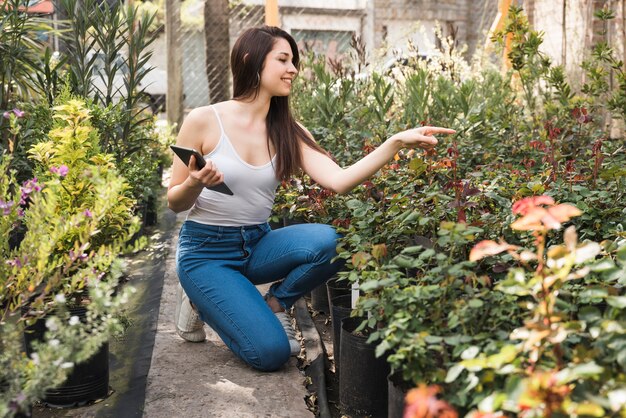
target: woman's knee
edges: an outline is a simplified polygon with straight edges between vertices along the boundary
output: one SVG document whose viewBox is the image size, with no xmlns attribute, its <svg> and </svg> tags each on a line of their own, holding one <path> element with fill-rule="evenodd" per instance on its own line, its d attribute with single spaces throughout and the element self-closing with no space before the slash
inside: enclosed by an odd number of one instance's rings
<svg viewBox="0 0 626 418">
<path fill-rule="evenodd" d="M 307 239 L 316 255 L 324 258 L 324 261 L 328 261 L 336 256 L 336 249 L 338 241 L 341 237 L 332 226 L 323 224 L 310 224 L 311 230 L 307 235 Z"/>
<path fill-rule="evenodd" d="M 285 337 L 285 341 L 265 341 L 261 344 L 256 344 L 254 351 L 247 356 L 245 355 L 242 356 L 245 361 L 254 368 L 260 371 L 269 372 L 275 371 L 281 368 L 290 359 L 290 348 L 288 342 Z"/>
</svg>

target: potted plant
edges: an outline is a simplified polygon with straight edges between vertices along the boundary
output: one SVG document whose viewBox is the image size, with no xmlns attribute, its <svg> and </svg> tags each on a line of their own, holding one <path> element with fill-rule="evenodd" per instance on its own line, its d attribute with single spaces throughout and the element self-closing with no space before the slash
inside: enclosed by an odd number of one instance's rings
<svg viewBox="0 0 626 418">
<path fill-rule="evenodd" d="M 37 177 L 19 186 L 15 180 L 15 173 L 7 169 L 10 156 L 3 156 L 0 189 L 3 211 L 0 224 L 3 234 L 10 236 L 19 226 L 24 232 L 23 237 L 11 246 L 6 243 L 1 246 L 2 307 L 2 375 L 0 379 L 9 388 L 3 393 L 0 408 L 5 412 L 18 405 L 46 396 L 46 391 L 61 384 L 76 365 L 93 356 L 107 341 L 110 333 L 120 328 L 119 314 L 131 289 L 119 288 L 122 266 L 118 257 L 129 249 L 128 243 L 138 230 L 140 222 L 132 213 L 133 201 L 125 195 L 129 185 L 117 174 L 109 156 L 100 153 L 97 146 L 97 133 L 89 124 L 89 115 L 83 102 L 70 99 L 54 108 L 55 126 L 49 134 L 49 141 L 35 145 L 30 151 L 36 162 Z M 22 352 L 22 331 L 42 320 L 46 330 L 42 340 L 29 342 L 27 354 Z M 82 315 L 75 314 L 75 308 L 81 308 Z"/>
</svg>

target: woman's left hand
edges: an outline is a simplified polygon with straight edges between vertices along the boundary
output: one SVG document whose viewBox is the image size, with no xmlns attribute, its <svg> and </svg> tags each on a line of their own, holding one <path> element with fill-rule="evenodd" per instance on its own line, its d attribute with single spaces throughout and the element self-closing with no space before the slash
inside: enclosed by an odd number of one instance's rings
<svg viewBox="0 0 626 418">
<path fill-rule="evenodd" d="M 397 133 L 390 138 L 392 140 L 399 141 L 403 148 L 419 148 L 427 150 L 434 148 L 437 145 L 438 141 L 433 135 L 438 134 L 452 134 L 456 132 L 455 130 L 446 128 L 426 126 L 422 127 L 411 129 Z"/>
</svg>

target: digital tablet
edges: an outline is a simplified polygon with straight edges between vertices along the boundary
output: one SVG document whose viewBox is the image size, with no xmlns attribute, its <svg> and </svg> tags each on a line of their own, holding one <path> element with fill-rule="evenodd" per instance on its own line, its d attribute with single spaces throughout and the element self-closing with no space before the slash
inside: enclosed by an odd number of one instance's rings
<svg viewBox="0 0 626 418">
<path fill-rule="evenodd" d="M 181 160 L 182 160 L 188 167 L 191 155 L 194 155 L 196 159 L 196 163 L 199 169 L 201 169 L 207 164 L 204 158 L 196 149 L 187 148 L 174 145 L 169 146 Z M 233 193 L 228 186 L 224 182 L 214 186 L 206 187 L 206 188 L 225 194 L 229 195 L 233 195 Z"/>
</svg>

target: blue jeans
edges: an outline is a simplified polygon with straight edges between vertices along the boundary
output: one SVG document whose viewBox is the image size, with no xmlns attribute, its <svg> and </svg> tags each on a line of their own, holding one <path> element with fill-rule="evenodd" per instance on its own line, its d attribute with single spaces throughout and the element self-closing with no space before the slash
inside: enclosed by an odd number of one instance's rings
<svg viewBox="0 0 626 418">
<path fill-rule="evenodd" d="M 204 225 L 191 221 L 186 221 L 181 228 L 177 252 L 177 270 L 181 284 L 192 303 L 197 308 L 201 319 L 217 332 L 226 345 L 239 357 L 254 368 L 264 371 L 272 371 L 281 367 L 290 358 L 290 348 L 284 329 L 255 286 L 276 281 L 270 288 L 269 293 L 286 309 L 290 308 L 301 296 L 324 283 L 340 269 L 341 261 L 330 263 L 336 255 L 336 246 L 339 236 L 331 226 L 319 224 L 300 224 L 273 230 L 266 224 L 238 227 L 228 227 Z"/>
</svg>

